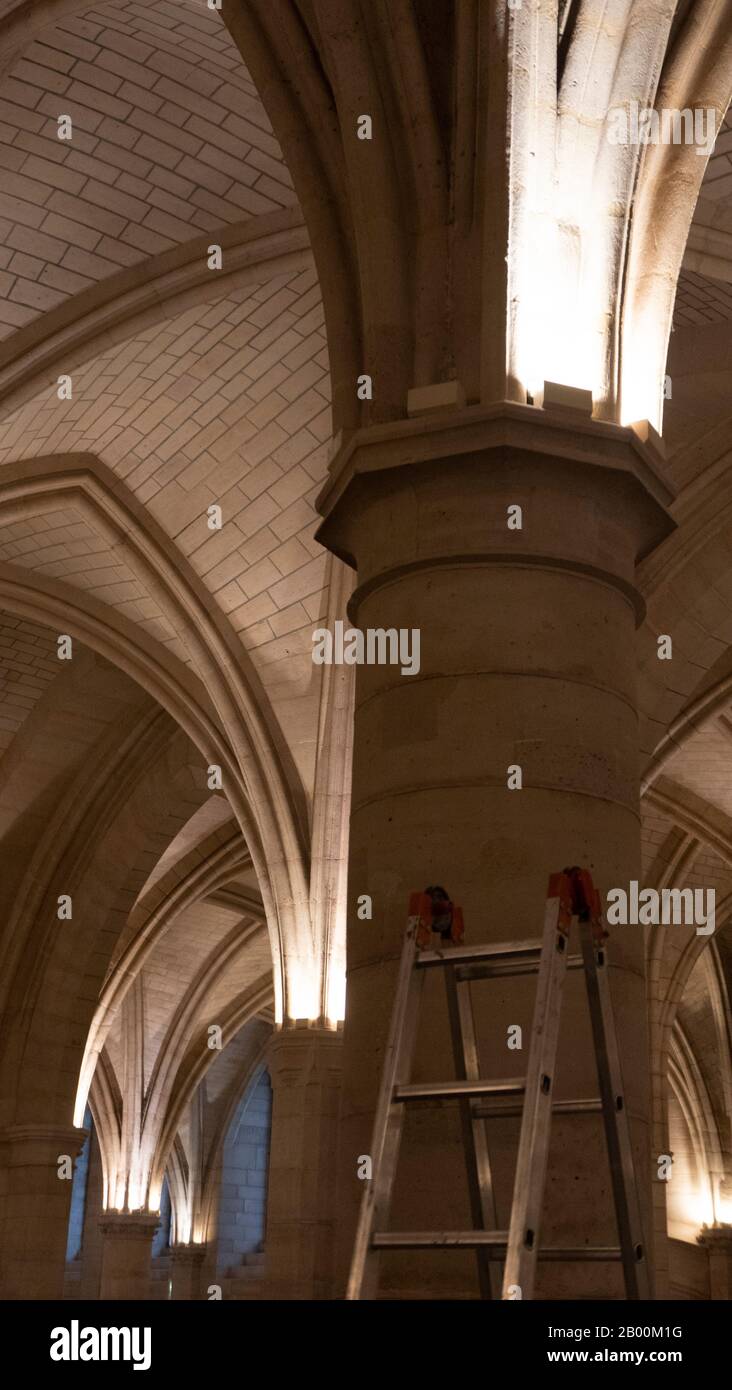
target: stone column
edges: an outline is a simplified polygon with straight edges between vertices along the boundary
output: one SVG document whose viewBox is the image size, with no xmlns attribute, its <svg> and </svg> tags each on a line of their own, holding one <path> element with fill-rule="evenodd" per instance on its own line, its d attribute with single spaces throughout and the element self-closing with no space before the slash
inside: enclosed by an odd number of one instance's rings
<svg viewBox="0 0 732 1390">
<path fill-rule="evenodd" d="M 173 1245 L 170 1250 L 171 1298 L 176 1301 L 193 1301 L 201 1298 L 201 1270 L 206 1250 L 205 1244 L 197 1244 Z"/>
<path fill-rule="evenodd" d="M 590 869 L 602 894 L 639 877 L 640 847 L 635 632 L 643 611 L 634 587 L 634 563 L 672 529 L 664 507 L 670 499 L 649 451 L 632 431 L 564 412 L 505 405 L 398 422 L 358 432 L 342 445 L 321 498 L 320 541 L 359 571 L 349 616 L 359 628 L 420 630 L 420 673 L 402 675 L 398 664 L 361 665 L 357 670 L 348 902 L 348 980 L 339 1189 L 340 1281 L 346 1276 L 361 1186 L 357 1176 L 357 1156 L 367 1153 L 410 891 L 438 883 L 463 905 L 470 942 L 540 936 L 549 873 L 574 863 Z M 456 1106 L 422 1103 L 408 1114 L 392 1228 L 465 1229 L 470 1223 Z M 550 1158 L 544 1244 L 616 1244 L 604 1144 L 597 1116 L 555 1119 L 557 1166 Z M 649 1202 L 647 1030 L 642 927 L 627 927 L 613 934 L 611 983 L 644 1203 Z M 472 985 L 483 1071 L 496 1077 L 524 1074 L 536 978 L 520 977 Z M 399 1296 L 476 1296 L 473 1256 L 452 1253 L 382 1255 L 382 1288 Z M 590 1035 L 580 977 L 572 974 L 567 983 L 556 1098 L 597 1095 Z M 453 1077 L 442 980 L 427 978 L 414 1078 Z M 559 1297 L 621 1295 L 617 1265 L 543 1265 L 536 1294 Z M 489 1122 L 501 1230 L 508 1222 L 518 1121 Z M 523 1051 L 507 1050 L 507 1029 L 517 1023 L 524 1029 Z M 373 920 L 359 921 L 355 907 L 360 894 L 372 896 Z M 509 790 L 509 769 L 519 768 L 523 786 Z"/>
<path fill-rule="evenodd" d="M 720 1224 L 713 1226 L 704 1226 L 698 1238 L 699 1243 L 706 1249 L 709 1261 L 710 1283 L 710 1299 L 728 1301 L 732 1299 L 732 1224 Z"/>
<path fill-rule="evenodd" d="M 159 1223 L 158 1214 L 139 1212 L 105 1212 L 99 1223 L 103 1241 L 100 1300 L 147 1300 L 150 1296 L 150 1267 L 153 1236 Z"/>
<path fill-rule="evenodd" d="M 0 1131 L 0 1297 L 4 1299 L 62 1299 L 63 1291 L 68 1224 L 72 1186 L 71 1177 L 62 1175 L 70 1163 L 75 1164 L 87 1133 L 81 1128 L 22 1123 Z"/>
<path fill-rule="evenodd" d="M 272 1039 L 268 1064 L 272 1087 L 272 1117 L 265 1240 L 267 1297 L 279 1299 L 324 1299 L 332 1295 L 335 1226 L 337 1218 L 335 1202 L 337 1146 L 342 1054 L 342 1032 L 307 1024 L 298 1024 L 280 1029 Z"/>
</svg>

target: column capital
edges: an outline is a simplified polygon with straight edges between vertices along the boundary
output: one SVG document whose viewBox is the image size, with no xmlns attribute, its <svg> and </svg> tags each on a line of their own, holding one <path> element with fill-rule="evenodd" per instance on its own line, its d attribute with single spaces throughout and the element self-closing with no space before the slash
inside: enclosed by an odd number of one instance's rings
<svg viewBox="0 0 732 1390">
<path fill-rule="evenodd" d="M 268 1052 L 268 1064 L 274 1085 L 300 1084 L 304 1073 L 318 1072 L 322 1075 L 329 1072 L 336 1079 L 340 1076 L 343 1048 L 343 1028 L 327 1028 L 317 1024 L 310 1024 L 299 1022 L 278 1027 L 271 1037 Z"/>
<path fill-rule="evenodd" d="M 99 1229 L 104 1236 L 111 1236 L 125 1238 L 145 1240 L 151 1240 L 160 1222 L 159 1214 L 142 1211 L 128 1212 L 114 1212 L 110 1211 L 102 1214 L 99 1223 Z"/>
<path fill-rule="evenodd" d="M 59 1153 L 68 1153 L 73 1159 L 78 1156 L 87 1137 L 87 1130 L 73 1126 L 27 1123 L 11 1125 L 0 1130 L 0 1144 L 4 1152 L 4 1160 L 10 1166 L 29 1165 L 44 1165 L 51 1161 L 55 1161 Z"/>
<path fill-rule="evenodd" d="M 207 1243 L 190 1243 L 188 1244 L 178 1244 L 170 1246 L 170 1253 L 171 1259 L 175 1264 L 183 1266 L 194 1265 L 202 1262 L 207 1250 Z"/>
<path fill-rule="evenodd" d="M 565 409 L 546 409 L 505 401 L 486 406 L 478 405 L 441 411 L 339 433 L 334 440 L 329 465 L 329 475 L 317 499 L 317 508 L 323 516 L 329 515 L 353 478 L 361 474 L 507 449 L 525 451 L 633 473 L 646 490 L 665 509 L 674 499 L 675 493 L 665 473 L 665 446 L 656 432 L 639 426 L 622 426 Z"/>
<path fill-rule="evenodd" d="M 100 1294 L 101 1299 L 124 1300 L 148 1299 L 150 1291 L 151 1258 L 153 1237 L 159 1224 L 159 1214 L 141 1211 L 103 1211 L 97 1224 L 102 1237 L 102 1260 Z"/>
<path fill-rule="evenodd" d="M 706 1248 L 712 1253 L 732 1256 L 732 1224 L 726 1223 L 717 1223 L 711 1226 L 703 1225 L 701 1230 L 697 1237 L 697 1242 Z"/>
<path fill-rule="evenodd" d="M 668 511 L 674 493 L 664 477 L 662 455 L 646 431 L 593 419 L 579 411 L 537 408 L 504 402 L 491 408 L 475 406 L 361 429 L 341 440 L 317 504 L 324 519 L 316 534 L 323 545 L 359 572 L 359 585 L 348 608 L 353 621 L 365 596 L 411 571 L 498 563 L 578 571 L 620 588 L 636 609 L 637 621 L 642 621 L 644 609 L 635 587 L 635 565 L 673 531 L 675 524 Z M 523 524 L 514 530 L 507 525 L 507 509 L 517 504 L 524 510 Z"/>
</svg>

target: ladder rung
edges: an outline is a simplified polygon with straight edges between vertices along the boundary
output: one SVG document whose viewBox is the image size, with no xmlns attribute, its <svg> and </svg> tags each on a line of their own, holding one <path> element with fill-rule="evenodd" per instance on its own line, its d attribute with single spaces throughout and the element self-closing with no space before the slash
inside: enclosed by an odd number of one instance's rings
<svg viewBox="0 0 732 1390">
<path fill-rule="evenodd" d="M 580 1247 L 570 1248 L 546 1247 L 538 1251 L 538 1257 L 540 1261 L 588 1262 L 621 1261 L 622 1253 L 619 1247 Z"/>
<path fill-rule="evenodd" d="M 415 964 L 419 967 L 425 967 L 447 965 L 466 965 L 472 962 L 505 957 L 536 956 L 538 960 L 541 953 L 542 942 L 538 939 L 498 943 L 485 943 L 468 946 L 447 947 L 440 950 L 424 950 L 417 953 Z"/>
<path fill-rule="evenodd" d="M 455 968 L 457 977 L 460 981 L 467 981 L 537 974 L 540 966 L 540 959 L 527 954 L 519 957 L 509 957 L 488 963 L 462 964 L 458 963 Z M 583 958 L 578 954 L 567 957 L 566 970 L 580 970 L 583 966 Z"/>
<path fill-rule="evenodd" d="M 486 1250 L 489 1258 L 501 1259 L 505 1257 L 508 1241 L 508 1232 L 464 1231 L 452 1231 L 434 1232 L 413 1231 L 374 1233 L 371 1244 L 373 1249 L 386 1250 L 431 1248 L 436 1249 L 454 1248 Z M 622 1257 L 620 1247 L 545 1247 L 538 1250 L 539 1261 L 558 1262 L 605 1262 L 620 1261 Z"/>
<path fill-rule="evenodd" d="M 480 1102 L 473 1108 L 474 1117 L 481 1119 L 515 1117 L 521 1116 L 523 1112 L 523 1106 L 514 1102 L 505 1105 L 501 1104 L 500 1100 Z M 587 1100 L 568 1100 L 556 1102 L 552 1105 L 552 1115 L 571 1114 L 602 1114 L 602 1103 L 600 1099 L 589 1099 Z"/>
<path fill-rule="evenodd" d="M 538 972 L 541 957 L 542 941 L 537 939 L 479 944 L 472 946 L 447 947 L 443 949 L 419 951 L 414 961 L 417 968 L 452 966 L 458 969 L 459 978 L 466 980 L 515 975 Z M 584 963 L 581 953 L 567 957 L 567 969 L 581 969 Z"/>
<path fill-rule="evenodd" d="M 443 1082 L 431 1082 L 417 1083 L 395 1086 L 392 1100 L 404 1102 L 425 1099 L 444 1099 L 477 1096 L 522 1095 L 525 1089 L 525 1081 L 521 1079 L 509 1079 L 494 1081 L 486 1079 L 458 1080 Z"/>
<path fill-rule="evenodd" d="M 467 1249 L 482 1248 L 499 1260 L 505 1257 L 508 1238 L 507 1232 L 466 1231 L 416 1232 L 396 1232 L 374 1233 L 371 1244 L 374 1249 L 462 1248 Z"/>
</svg>

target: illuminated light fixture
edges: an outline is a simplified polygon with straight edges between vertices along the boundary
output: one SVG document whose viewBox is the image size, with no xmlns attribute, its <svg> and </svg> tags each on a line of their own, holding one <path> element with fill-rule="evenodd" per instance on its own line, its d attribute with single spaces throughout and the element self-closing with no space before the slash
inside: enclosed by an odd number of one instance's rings
<svg viewBox="0 0 732 1390">
<path fill-rule="evenodd" d="M 145 1208 L 144 1196 L 142 1184 L 138 1176 L 128 1178 L 126 1207 L 128 1211 L 142 1212 Z"/>
<path fill-rule="evenodd" d="M 302 962 L 296 963 L 291 960 L 289 974 L 287 996 L 287 1015 L 289 1021 L 315 1021 L 321 1016 L 319 974 L 314 964 L 309 968 Z"/>
<path fill-rule="evenodd" d="M 664 441 L 652 424 L 648 420 L 632 421 L 628 426 L 651 453 L 655 455 L 662 464 L 666 459 L 666 447 Z"/>
<path fill-rule="evenodd" d="M 324 981 L 317 969 L 307 976 L 302 970 L 294 974 L 291 970 L 287 994 L 288 1010 L 285 1022 L 287 1026 L 307 1027 L 316 1024 L 335 1030 L 345 1017 L 346 981 L 344 951 L 333 949 Z M 276 1020 L 278 1028 L 283 1025 L 283 1020 Z"/>
<path fill-rule="evenodd" d="M 332 969 L 329 975 L 326 1017 L 328 1024 L 333 1027 L 345 1019 L 346 985 L 345 969 L 339 968 L 338 970 Z"/>
<path fill-rule="evenodd" d="M 715 1206 L 715 1223 L 728 1226 L 732 1224 L 732 1195 L 729 1195 L 726 1189 L 726 1184 L 721 1183 L 716 1195 Z"/>
<path fill-rule="evenodd" d="M 591 419 L 593 410 L 593 396 L 590 390 L 545 380 L 542 384 L 535 383 L 530 392 L 533 405 L 556 414 L 567 414 L 573 417 L 582 416 Z"/>
<path fill-rule="evenodd" d="M 526 190 L 526 205 L 519 211 L 510 253 L 515 311 L 512 332 L 512 375 L 522 382 L 536 402 L 536 392 L 530 388 L 549 379 L 574 387 L 599 391 L 603 379 L 601 324 L 597 300 L 602 298 L 602 274 L 591 254 L 599 223 L 587 202 L 586 191 L 578 187 L 561 197 L 550 181 L 541 181 L 540 170 L 535 170 L 536 186 Z"/>
<path fill-rule="evenodd" d="M 317 981 L 307 981 L 300 978 L 297 982 L 290 980 L 290 987 L 288 991 L 288 1018 L 290 1023 L 305 1019 L 312 1023 L 318 1018 L 320 1014 Z"/>
<path fill-rule="evenodd" d="M 620 423 L 624 426 L 631 426 L 634 422 L 649 419 L 658 431 L 662 426 L 663 392 L 657 355 L 654 350 L 656 333 L 650 329 L 645 331 L 643 322 L 636 327 L 632 342 L 625 344 L 622 378 Z"/>
<path fill-rule="evenodd" d="M 708 1185 L 704 1187 L 698 1186 L 696 1191 L 685 1194 L 684 1199 L 685 1214 L 692 1225 L 699 1227 L 714 1225 L 716 1220 L 714 1196 L 711 1189 Z"/>
<path fill-rule="evenodd" d="M 159 1213 L 160 1209 L 162 1192 L 162 1181 L 158 1180 L 155 1184 L 150 1186 L 148 1200 L 148 1210 L 152 1213 Z"/>
</svg>

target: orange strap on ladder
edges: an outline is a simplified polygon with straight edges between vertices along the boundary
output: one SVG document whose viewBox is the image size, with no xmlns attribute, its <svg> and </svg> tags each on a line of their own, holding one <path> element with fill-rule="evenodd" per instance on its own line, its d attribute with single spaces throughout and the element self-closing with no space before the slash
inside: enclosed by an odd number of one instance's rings
<svg viewBox="0 0 732 1390">
<path fill-rule="evenodd" d="M 410 919 L 417 919 L 416 944 L 420 950 L 429 946 L 432 932 L 440 935 L 443 941 L 449 941 L 458 946 L 464 938 L 464 926 L 462 908 L 453 903 L 445 890 L 439 887 L 431 887 L 421 892 L 414 892 L 410 895 L 408 915 Z"/>
<path fill-rule="evenodd" d="M 589 871 L 575 865 L 550 875 L 547 893 L 547 898 L 560 898 L 560 909 L 557 926 L 564 935 L 568 935 L 573 916 L 590 923 L 594 940 L 599 946 L 607 939 L 608 933 L 604 921 L 600 896 Z M 460 944 L 465 936 L 462 908 L 452 902 L 445 889 L 438 887 L 430 887 L 420 892 L 412 892 L 409 902 L 409 918 L 417 920 L 416 944 L 420 950 L 428 947 L 433 933 L 456 945 Z"/>
<path fill-rule="evenodd" d="M 564 934 L 568 933 L 572 916 L 590 923 L 594 940 L 599 946 L 608 938 L 608 932 L 604 922 L 600 895 L 588 870 L 573 866 L 550 876 L 547 896 L 551 898 L 558 897 L 561 903 L 558 927 Z"/>
</svg>

